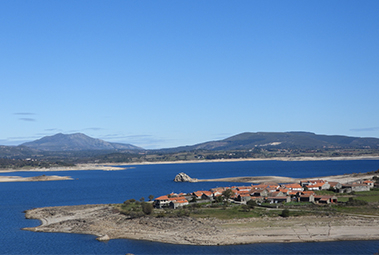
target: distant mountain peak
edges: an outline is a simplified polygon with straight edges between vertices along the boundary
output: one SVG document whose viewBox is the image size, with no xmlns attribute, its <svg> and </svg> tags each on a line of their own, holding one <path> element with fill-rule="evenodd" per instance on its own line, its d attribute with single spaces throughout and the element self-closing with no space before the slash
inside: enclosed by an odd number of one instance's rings
<svg viewBox="0 0 379 255">
<path fill-rule="evenodd" d="M 49 151 L 74 151 L 97 150 L 143 150 L 142 148 L 129 144 L 116 143 L 112 143 L 99 139 L 92 138 L 82 133 L 78 133 L 68 134 L 59 133 L 51 136 L 46 136 L 34 141 L 21 144 L 24 146 L 35 149 Z"/>
</svg>

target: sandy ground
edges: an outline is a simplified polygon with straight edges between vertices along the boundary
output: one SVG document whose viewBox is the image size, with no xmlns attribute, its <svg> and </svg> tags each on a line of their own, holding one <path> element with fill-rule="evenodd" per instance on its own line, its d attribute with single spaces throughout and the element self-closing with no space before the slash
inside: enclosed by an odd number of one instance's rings
<svg viewBox="0 0 379 255">
<path fill-rule="evenodd" d="M 50 207 L 30 210 L 26 212 L 26 217 L 32 219 L 40 219 L 43 224 L 37 227 L 23 229 L 32 231 L 76 233 L 91 234 L 97 236 L 100 241 L 122 238 L 144 240 L 178 244 L 203 245 L 225 245 L 267 242 L 304 242 L 350 240 L 379 240 L 379 217 L 339 216 L 319 216 L 276 218 L 255 218 L 232 220 L 204 219 L 196 219 L 188 217 L 178 218 L 158 218 L 146 217 L 135 219 L 130 219 L 126 216 L 118 213 L 111 205 L 84 205 L 82 206 Z"/>
<path fill-rule="evenodd" d="M 59 176 L 55 175 L 49 176 L 43 175 L 41 176 L 29 177 L 11 176 L 0 176 L 0 182 L 21 182 L 40 181 L 48 181 L 67 180 L 72 180 L 74 179 L 68 176 Z"/>
</svg>

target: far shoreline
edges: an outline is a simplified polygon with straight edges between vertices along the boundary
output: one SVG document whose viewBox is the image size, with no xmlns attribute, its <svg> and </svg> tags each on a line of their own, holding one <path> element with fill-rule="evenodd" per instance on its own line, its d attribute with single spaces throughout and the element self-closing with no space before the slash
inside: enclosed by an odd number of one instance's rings
<svg viewBox="0 0 379 255">
<path fill-rule="evenodd" d="M 139 162 L 109 163 L 91 163 L 77 164 L 76 166 L 68 167 L 35 168 L 4 169 L 0 169 L 0 173 L 17 172 L 38 172 L 61 171 L 76 171 L 95 170 L 110 171 L 125 170 L 129 169 L 134 166 L 143 165 L 151 165 L 174 164 L 180 164 L 203 163 L 243 162 L 256 161 L 333 161 L 356 160 L 379 160 L 379 156 L 354 156 L 352 157 L 284 157 L 262 158 L 255 158 L 225 159 L 203 160 L 192 160 L 168 161 L 146 162 Z"/>
</svg>

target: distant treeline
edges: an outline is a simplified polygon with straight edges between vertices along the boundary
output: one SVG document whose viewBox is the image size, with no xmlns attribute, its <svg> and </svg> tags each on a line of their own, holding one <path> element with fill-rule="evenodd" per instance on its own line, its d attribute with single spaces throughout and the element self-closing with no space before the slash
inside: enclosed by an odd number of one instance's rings
<svg viewBox="0 0 379 255">
<path fill-rule="evenodd" d="M 52 162 L 36 160 L 26 159 L 16 159 L 0 158 L 0 169 L 7 169 L 30 168 L 45 168 L 57 166 L 74 166 L 74 164 L 67 163 L 62 161 Z"/>
<path fill-rule="evenodd" d="M 58 166 L 73 166 L 82 163 L 128 163 L 151 162 L 186 161 L 195 160 L 202 161 L 220 159 L 240 159 L 259 158 L 266 159 L 278 157 L 339 157 L 379 155 L 379 150 L 375 149 L 289 149 L 267 148 L 255 148 L 248 150 L 218 151 L 200 150 L 173 152 L 151 151 L 132 153 L 128 152 L 100 151 L 74 151 L 52 152 L 39 152 L 32 155 L 24 155 L 16 154 L 3 156 L 0 159 L 0 168 L 17 168 L 38 167 L 42 168 Z"/>
</svg>

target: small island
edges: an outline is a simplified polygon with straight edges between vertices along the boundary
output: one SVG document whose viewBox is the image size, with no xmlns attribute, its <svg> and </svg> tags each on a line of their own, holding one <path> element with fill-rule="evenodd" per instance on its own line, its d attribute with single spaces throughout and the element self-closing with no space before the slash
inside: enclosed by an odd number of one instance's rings
<svg viewBox="0 0 379 255">
<path fill-rule="evenodd" d="M 197 191 L 187 194 L 177 194 L 173 193 L 155 198 L 149 196 L 150 201 L 130 199 L 121 204 L 68 206 L 40 208 L 26 211 L 26 218 L 38 219 L 42 222 L 41 226 L 23 229 L 33 231 L 93 234 L 101 241 L 122 238 L 144 240 L 177 244 L 204 245 L 227 245 L 266 242 L 311 242 L 345 240 L 379 240 L 379 189 L 375 185 L 378 178 L 379 171 L 369 173 L 324 177 L 320 179 L 311 178 L 294 183 L 280 184 L 271 182 L 248 186 L 219 187 L 206 191 Z M 341 183 L 335 180 L 350 181 Z"/>
</svg>

